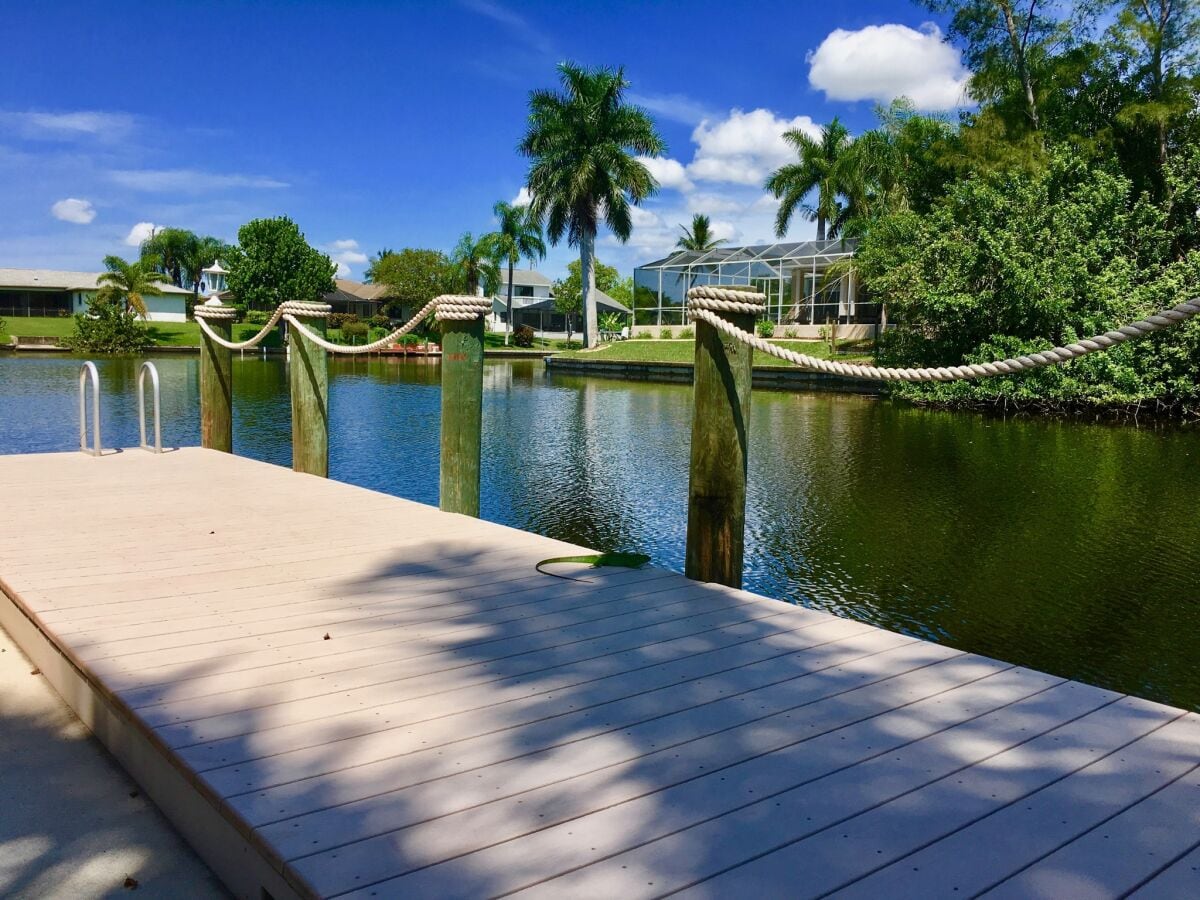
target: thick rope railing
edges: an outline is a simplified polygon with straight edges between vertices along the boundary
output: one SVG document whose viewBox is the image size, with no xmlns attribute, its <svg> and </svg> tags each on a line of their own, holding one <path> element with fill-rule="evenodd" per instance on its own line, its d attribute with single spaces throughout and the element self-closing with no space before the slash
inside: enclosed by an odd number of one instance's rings
<svg viewBox="0 0 1200 900">
<path fill-rule="evenodd" d="M 408 322 L 381 338 L 368 344 L 353 346 L 333 343 L 304 325 L 297 317 L 316 318 L 327 317 L 330 311 L 329 304 L 288 301 L 280 304 L 260 331 L 250 339 L 240 342 L 227 341 L 210 329 L 204 319 L 233 318 L 237 312 L 230 307 L 207 304 L 195 307 L 195 315 L 201 330 L 214 342 L 231 350 L 247 349 L 260 343 L 281 319 L 318 346 L 332 353 L 353 355 L 373 352 L 394 343 L 396 339 L 412 331 L 432 313 L 439 320 L 469 320 L 488 313 L 492 308 L 491 300 L 484 297 L 456 295 L 441 295 L 428 303 L 412 316 Z"/>
<path fill-rule="evenodd" d="M 933 368 L 891 368 L 845 363 L 817 358 L 781 347 L 733 325 L 716 313 L 729 312 L 760 314 L 765 310 L 765 295 L 709 286 L 700 286 L 689 289 L 687 308 L 691 319 L 705 322 L 756 350 L 804 369 L 836 375 L 881 381 L 940 382 L 1005 375 L 1062 363 L 1178 324 L 1200 314 L 1200 299 L 1189 300 L 1125 326 L 1064 346 L 1023 356 L 985 363 Z"/>
</svg>

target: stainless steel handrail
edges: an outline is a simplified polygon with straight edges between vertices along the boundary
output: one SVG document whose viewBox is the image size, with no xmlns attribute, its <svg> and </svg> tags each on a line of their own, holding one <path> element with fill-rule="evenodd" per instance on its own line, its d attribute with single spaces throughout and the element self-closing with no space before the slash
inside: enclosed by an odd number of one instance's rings
<svg viewBox="0 0 1200 900">
<path fill-rule="evenodd" d="M 100 397 L 100 386 L 98 372 L 93 362 L 85 361 L 80 368 L 79 377 L 79 408 L 80 450 L 94 456 L 100 456 L 102 447 L 101 430 Z M 94 447 L 90 451 L 87 445 L 85 380 L 91 380 L 93 404 L 92 414 Z"/>
<path fill-rule="evenodd" d="M 140 448 L 156 453 L 162 453 L 161 421 L 160 414 L 160 381 L 156 367 L 151 361 L 146 361 L 140 366 L 137 383 L 138 399 Z M 154 432 L 154 445 L 150 446 L 146 439 L 145 400 L 144 381 L 148 371 L 151 377 L 153 394 Z"/>
</svg>

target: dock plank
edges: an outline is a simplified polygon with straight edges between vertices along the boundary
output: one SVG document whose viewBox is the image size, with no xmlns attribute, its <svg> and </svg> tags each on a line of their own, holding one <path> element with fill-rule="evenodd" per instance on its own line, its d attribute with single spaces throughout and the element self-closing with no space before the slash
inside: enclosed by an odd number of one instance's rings
<svg viewBox="0 0 1200 900">
<path fill-rule="evenodd" d="M 225 454 L 188 448 L 159 456 L 136 452 L 0 457 L 6 515 L 0 523 L 0 616 L 42 655 L 58 688 L 86 715 L 103 707 L 94 727 L 162 806 L 211 823 L 193 842 L 241 895 L 362 897 L 425 895 L 659 896 L 665 893 L 935 897 L 994 890 L 995 895 L 1194 896 L 1200 857 L 1198 716 L 660 570 L 574 570 L 579 582 L 534 573 L 538 559 L 586 552 L 584 548 Z M 62 530 L 66 519 L 104 523 L 88 533 Z"/>
</svg>

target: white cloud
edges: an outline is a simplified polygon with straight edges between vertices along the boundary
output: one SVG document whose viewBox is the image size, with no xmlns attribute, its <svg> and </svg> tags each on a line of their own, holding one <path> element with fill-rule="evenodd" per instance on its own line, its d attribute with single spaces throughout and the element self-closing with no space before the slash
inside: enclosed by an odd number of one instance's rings
<svg viewBox="0 0 1200 900">
<path fill-rule="evenodd" d="M 335 277 L 340 278 L 351 278 L 352 271 L 351 266 L 367 264 L 369 257 L 359 249 L 359 243 L 353 239 L 340 239 L 330 242 L 326 247 L 331 251 L 330 256 L 337 266 Z"/>
<path fill-rule="evenodd" d="M 89 224 L 96 218 L 96 211 L 92 204 L 86 200 L 74 198 L 67 198 L 55 202 L 51 207 L 51 212 L 54 217 L 60 220 L 76 224 Z"/>
<path fill-rule="evenodd" d="M 635 228 L 642 227 L 649 227 L 661 225 L 661 220 L 657 215 L 641 206 L 631 204 L 629 208 L 630 212 L 631 222 Z"/>
<path fill-rule="evenodd" d="M 512 200 L 511 205 L 519 207 L 525 207 L 530 205 L 532 200 L 529 190 L 526 186 L 523 186 Z"/>
<path fill-rule="evenodd" d="M 828 35 L 816 50 L 808 54 L 810 85 L 826 94 L 827 99 L 843 101 L 873 100 L 886 103 L 900 96 L 908 97 L 918 108 L 932 110 L 949 109 L 966 104 L 966 88 L 970 73 L 963 65 L 958 51 L 946 43 L 939 28 L 931 22 L 916 30 L 897 24 L 874 25 L 855 31 L 837 29 Z"/>
<path fill-rule="evenodd" d="M 685 192 L 693 189 L 693 184 L 688 177 L 686 168 L 676 160 L 663 157 L 650 157 L 640 156 L 636 159 L 642 163 L 663 188 L 673 189 Z"/>
<path fill-rule="evenodd" d="M 146 221 L 135 224 L 125 238 L 124 243 L 129 246 L 136 247 L 153 235 L 154 232 L 161 227 L 151 222 Z"/>
<path fill-rule="evenodd" d="M 707 118 L 712 118 L 716 115 L 709 107 L 683 94 L 665 94 L 661 95 L 643 94 L 631 92 L 628 96 L 629 101 L 665 119 L 689 125 L 695 125 Z"/>
<path fill-rule="evenodd" d="M 159 192 L 199 193 L 237 188 L 276 189 L 289 187 L 287 183 L 269 177 L 216 173 L 185 169 L 161 170 L 146 169 L 142 170 L 113 170 L 108 173 L 110 179 L 123 186 L 138 191 Z"/>
<path fill-rule="evenodd" d="M 549 35 L 531 25 L 527 19 L 497 3 L 486 0 L 461 0 L 463 6 L 497 23 L 528 48 L 544 56 L 555 56 L 554 44 Z"/>
<path fill-rule="evenodd" d="M 59 140 L 98 139 L 107 141 L 118 140 L 132 131 L 137 123 L 135 117 L 129 114 L 97 111 L 50 112 L 43 111 L 0 112 L 0 126 L 24 138 L 34 140 Z"/>
<path fill-rule="evenodd" d="M 687 175 L 699 180 L 754 185 L 760 185 L 773 170 L 795 158 L 795 152 L 781 137 L 785 131 L 797 129 L 818 137 L 820 129 L 809 116 L 798 116 L 790 120 L 777 117 L 774 113 L 762 108 L 747 112 L 737 109 L 732 110 L 727 118 L 714 122 L 707 119 L 698 125 L 691 136 L 697 147 L 694 159 L 687 167 Z"/>
</svg>

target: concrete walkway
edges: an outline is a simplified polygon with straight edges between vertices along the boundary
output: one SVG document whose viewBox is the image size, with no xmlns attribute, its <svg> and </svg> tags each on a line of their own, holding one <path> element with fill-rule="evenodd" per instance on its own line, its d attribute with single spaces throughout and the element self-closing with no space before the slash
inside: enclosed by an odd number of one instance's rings
<svg viewBox="0 0 1200 900">
<path fill-rule="evenodd" d="M 131 896 L 141 898 L 224 898 L 228 896 L 215 878 L 42 677 L 5 631 L 0 630 L 0 896 L 11 898 L 70 898 L 74 900 Z"/>
</svg>

